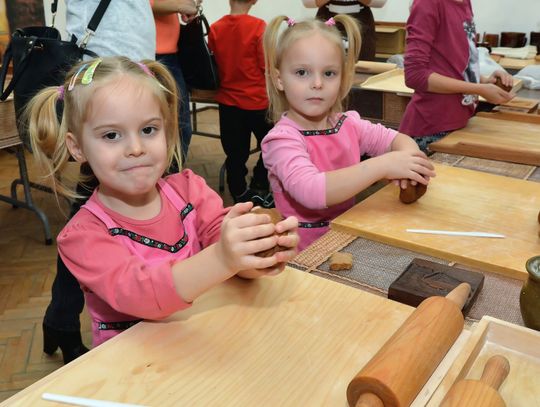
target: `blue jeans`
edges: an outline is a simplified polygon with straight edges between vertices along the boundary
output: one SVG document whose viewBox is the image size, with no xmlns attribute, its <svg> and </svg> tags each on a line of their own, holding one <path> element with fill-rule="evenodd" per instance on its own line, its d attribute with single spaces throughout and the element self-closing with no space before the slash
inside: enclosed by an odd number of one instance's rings
<svg viewBox="0 0 540 407">
<path fill-rule="evenodd" d="M 182 149 L 182 161 L 185 162 L 188 152 L 189 145 L 192 137 L 192 132 L 190 110 L 190 104 L 189 95 L 179 63 L 178 57 L 176 53 L 172 54 L 156 54 L 156 59 L 167 67 L 175 79 L 177 84 L 180 95 L 179 112 L 178 118 Z"/>
<path fill-rule="evenodd" d="M 437 141 L 446 136 L 449 132 L 450 131 L 445 131 L 426 136 L 419 137 L 415 137 L 413 138 L 415 142 L 416 142 L 420 149 L 422 151 L 428 155 L 432 153 L 429 149 L 429 145 L 433 142 Z"/>
</svg>

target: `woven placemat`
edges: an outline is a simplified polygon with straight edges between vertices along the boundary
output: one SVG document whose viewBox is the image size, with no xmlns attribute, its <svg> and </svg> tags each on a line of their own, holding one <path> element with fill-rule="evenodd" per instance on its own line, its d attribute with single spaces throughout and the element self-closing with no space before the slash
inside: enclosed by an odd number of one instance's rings
<svg viewBox="0 0 540 407">
<path fill-rule="evenodd" d="M 521 179 L 525 179 L 536 167 L 527 165 L 507 162 L 490 160 L 480 158 L 464 157 L 454 166 L 462 168 L 469 169 L 505 176 Z"/>
<path fill-rule="evenodd" d="M 429 158 L 435 162 L 451 166 L 455 165 L 458 162 L 463 159 L 463 156 L 456 155 L 452 154 L 442 153 L 436 152 L 429 156 Z"/>
<path fill-rule="evenodd" d="M 434 153 L 429 157 L 433 161 L 441 164 L 490 173 L 498 175 L 540 182 L 540 168 L 533 166 L 494 160 L 491 160 L 444 153 Z"/>
<path fill-rule="evenodd" d="M 346 233 L 337 231 L 329 230 L 329 231 L 306 248 L 295 257 L 288 265 L 303 267 L 307 269 L 311 269 L 319 265 L 329 258 L 334 253 L 340 250 L 356 238 L 356 237 Z"/>
<path fill-rule="evenodd" d="M 528 180 L 536 182 L 540 182 L 540 168 L 536 168 L 529 176 L 527 179 Z"/>
<path fill-rule="evenodd" d="M 444 260 L 361 238 L 357 238 L 340 251 L 353 254 L 353 269 L 344 271 L 330 271 L 328 259 L 310 272 L 314 274 L 377 294 L 386 297 L 390 285 L 405 269 L 414 258 L 420 258 L 447 265 L 454 265 Z M 519 307 L 519 296 L 522 285 L 521 281 L 494 274 L 484 273 L 485 278 L 483 287 L 467 316 L 468 320 L 480 320 L 482 316 L 487 315 L 523 326 L 522 318 Z"/>
</svg>

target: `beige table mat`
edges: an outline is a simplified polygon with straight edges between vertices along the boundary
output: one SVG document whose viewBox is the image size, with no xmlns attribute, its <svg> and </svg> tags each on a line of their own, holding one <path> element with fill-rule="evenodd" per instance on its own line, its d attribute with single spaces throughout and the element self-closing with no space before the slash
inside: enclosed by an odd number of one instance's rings
<svg viewBox="0 0 540 407">
<path fill-rule="evenodd" d="M 332 230 L 315 242 L 294 259 L 293 264 L 297 268 L 302 269 L 325 278 L 387 297 L 389 286 L 406 268 L 414 258 L 420 258 L 447 265 L 454 265 L 443 260 L 411 251 L 361 238 L 356 238 L 345 233 Z M 524 325 L 519 308 L 519 296 L 522 284 L 520 281 L 494 274 L 484 273 L 485 278 L 483 287 L 467 316 L 469 320 L 480 320 L 484 315 L 488 315 L 517 324 Z M 353 255 L 353 269 L 344 271 L 330 271 L 328 258 L 336 251 L 346 252 Z"/>
</svg>

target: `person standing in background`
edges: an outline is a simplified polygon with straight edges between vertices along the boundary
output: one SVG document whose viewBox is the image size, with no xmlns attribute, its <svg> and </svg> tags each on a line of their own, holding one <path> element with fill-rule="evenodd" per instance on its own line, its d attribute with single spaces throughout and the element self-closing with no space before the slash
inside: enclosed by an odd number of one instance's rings
<svg viewBox="0 0 540 407">
<path fill-rule="evenodd" d="M 489 77 L 480 76 L 478 51 L 476 47 L 476 31 L 471 0 L 414 0 L 407 23 L 407 37 L 404 64 L 406 85 L 415 91 L 408 104 L 398 130 L 414 138 L 422 151 L 428 152 L 428 145 L 442 138 L 449 132 L 466 126 L 469 118 L 473 116 L 480 96 L 484 97 L 489 103 L 498 104 L 509 101 L 515 94 L 503 90 L 494 84 L 499 77 L 504 85 L 512 86 L 514 78 L 505 71 L 497 70 Z"/>
<path fill-rule="evenodd" d="M 119 1 L 111 1 L 97 29 L 88 42 L 88 49 L 101 56 L 126 56 L 134 60 L 155 59 L 156 36 L 155 27 L 151 6 L 148 0 L 134 0 L 129 2 Z M 65 365 L 89 350 L 82 342 L 80 327 L 80 314 L 84 307 L 84 296 L 78 282 L 58 255 L 57 262 L 57 273 L 51 289 L 51 301 L 46 311 L 43 321 L 43 348 L 45 353 L 52 355 L 60 347 Z M 66 0 L 66 29 L 69 35 L 75 35 L 79 44 L 85 35 L 85 29 L 101 0 Z M 77 184 L 77 194 L 88 198 L 92 193 L 94 185 Z M 86 199 L 79 199 L 72 204 L 70 218 L 77 212 Z M 81 175 L 92 175 L 89 167 L 81 164 Z"/>
<path fill-rule="evenodd" d="M 227 157 L 225 162 L 228 188 L 235 202 L 243 202 L 252 201 L 256 205 L 268 208 L 274 206 L 273 198 L 270 192 L 267 171 L 260 155 L 253 172 L 253 177 L 248 187 L 246 180 L 247 171 L 246 163 L 249 157 L 252 132 L 259 144 L 272 127 L 267 117 L 268 99 L 266 93 L 264 55 L 262 39 L 266 25 L 264 21 L 248 14 L 251 8 L 256 4 L 258 0 L 229 0 L 231 12 L 211 25 L 209 36 L 209 47 L 214 53 L 221 83 L 216 98 L 219 104 L 219 113 L 221 142 Z"/>
<path fill-rule="evenodd" d="M 192 135 L 189 94 L 179 62 L 178 55 L 178 43 L 181 32 L 181 26 L 179 16 L 184 22 L 188 22 L 196 16 L 202 0 L 151 0 L 152 8 L 154 15 L 156 31 L 156 52 L 155 59 L 164 64 L 171 72 L 176 81 L 180 93 L 179 116 L 179 122 L 182 152 L 182 161 L 186 160 Z"/>
<path fill-rule="evenodd" d="M 121 55 L 135 60 L 148 59 L 155 59 L 155 46 L 156 32 L 151 8 L 149 2 L 142 0 L 135 0 L 126 4 L 125 2 L 111 1 L 96 31 L 88 43 L 88 49 L 100 56 L 108 56 Z M 66 30 L 69 35 L 75 35 L 79 42 L 84 38 L 86 28 L 93 14 L 100 2 L 99 0 L 66 0 Z"/>
<path fill-rule="evenodd" d="M 379 8 L 385 6 L 386 0 L 302 0 L 305 7 L 312 8 L 319 7 L 316 17 L 326 22 L 329 18 L 339 14 L 346 14 L 354 18 L 359 21 L 360 25 L 362 42 L 361 49 L 358 60 L 366 60 L 370 61 L 375 60 L 376 49 L 375 42 L 375 23 L 371 8 Z"/>
</svg>

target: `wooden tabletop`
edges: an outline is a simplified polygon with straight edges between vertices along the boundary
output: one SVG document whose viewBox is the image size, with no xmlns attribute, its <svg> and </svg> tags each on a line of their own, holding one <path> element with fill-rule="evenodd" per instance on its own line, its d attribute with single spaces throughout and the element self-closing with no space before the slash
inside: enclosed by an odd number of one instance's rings
<svg viewBox="0 0 540 407">
<path fill-rule="evenodd" d="M 504 161 L 537 166 L 540 165 L 540 124 L 513 121 L 509 120 L 496 120 L 485 117 L 472 117 L 465 128 L 453 132 L 436 142 L 430 144 L 430 149 L 434 151 Z M 534 119 L 538 115 L 532 115 Z"/>
<path fill-rule="evenodd" d="M 190 309 L 176 314 L 164 322 L 143 322 L 86 354 L 5 401 L 2 406 L 52 406 L 39 398 L 43 392 L 155 406 L 252 406 L 256 405 L 279 406 L 346 406 L 346 388 L 353 377 L 412 312 L 413 308 L 287 267 L 281 275 L 252 281 L 233 279 L 216 287 L 197 299 Z"/>
<path fill-rule="evenodd" d="M 414 90 L 405 85 L 405 81 L 404 70 L 401 68 L 396 68 L 373 76 L 363 82 L 360 86 L 361 89 L 395 93 L 402 96 L 411 96 L 414 94 Z M 514 85 L 512 91 L 516 94 L 523 86 L 522 80 L 514 78 Z M 481 101 L 486 100 L 481 97 L 480 98 Z"/>
<path fill-rule="evenodd" d="M 332 229 L 342 231 L 373 240 L 463 264 L 469 266 L 523 280 L 528 276 L 525 267 L 526 259 L 538 254 L 540 247 L 538 233 L 540 229 L 537 218 L 540 207 L 540 184 L 486 173 L 436 164 L 437 176 L 431 180 L 426 194 L 417 202 L 409 205 L 402 204 L 398 198 L 399 190 L 393 185 L 388 185 L 334 220 L 331 224 Z M 449 236 L 409 233 L 405 229 L 421 229 L 490 232 L 506 235 L 503 239 Z"/>
</svg>

